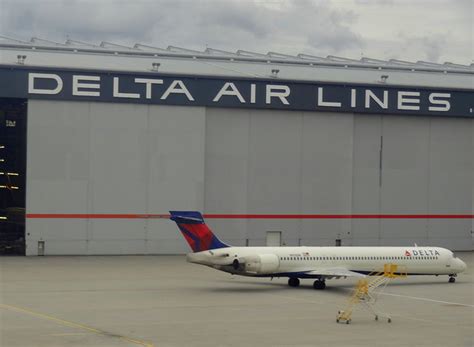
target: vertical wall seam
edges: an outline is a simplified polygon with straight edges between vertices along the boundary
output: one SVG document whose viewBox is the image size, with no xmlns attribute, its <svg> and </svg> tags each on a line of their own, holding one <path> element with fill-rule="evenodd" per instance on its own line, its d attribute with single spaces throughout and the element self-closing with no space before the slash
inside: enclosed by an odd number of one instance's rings
<svg viewBox="0 0 474 347">
<path fill-rule="evenodd" d="M 383 156 L 383 144 L 384 116 L 380 114 L 380 149 L 379 170 L 379 176 L 378 197 L 378 207 L 379 213 L 382 213 L 382 172 L 383 166 L 382 162 Z M 381 243 L 382 225 L 382 220 L 378 218 L 378 244 L 380 247 Z"/>
<path fill-rule="evenodd" d="M 474 119 L 472 119 L 471 122 L 471 148 L 472 152 L 471 159 L 471 175 L 472 173 L 471 186 L 472 193 L 471 202 L 471 213 L 474 214 Z M 471 228 L 471 250 L 474 250 L 474 219 L 472 219 Z"/>
<path fill-rule="evenodd" d="M 87 118 L 88 126 L 88 151 L 87 149 L 88 155 L 88 170 L 89 176 L 87 181 L 86 204 L 86 210 L 90 213 L 94 212 L 93 206 L 92 191 L 92 184 L 91 159 L 92 147 L 91 149 L 92 129 L 92 103 L 88 101 L 87 105 L 88 113 L 87 111 L 88 120 Z M 86 222 L 86 254 L 89 254 L 90 246 L 90 242 L 92 238 L 92 229 L 91 224 L 92 222 L 89 218 Z"/>
<path fill-rule="evenodd" d="M 428 118 L 428 150 L 427 177 L 427 185 L 426 200 L 427 198 L 426 207 L 426 214 L 429 214 L 431 211 L 430 199 L 431 185 L 431 159 L 432 150 L 431 146 L 432 142 L 431 140 L 432 132 L 432 122 L 431 118 Z M 426 225 L 425 223 L 426 233 L 426 238 L 427 244 L 429 244 L 430 234 L 430 220 L 426 218 Z"/>
<path fill-rule="evenodd" d="M 203 164 L 201 174 L 202 174 L 201 179 L 200 190 L 199 195 L 200 193 L 200 210 L 204 210 L 206 207 L 206 183 L 207 161 L 206 148 L 208 140 L 207 137 L 207 107 L 202 106 L 197 109 L 202 115 L 202 122 L 203 122 L 201 130 L 202 141 L 201 142 L 201 151 L 200 156 L 201 154 Z"/>
<path fill-rule="evenodd" d="M 355 135 L 356 119 L 356 114 L 352 112 L 352 144 L 351 169 L 351 188 L 350 192 L 351 194 L 350 203 L 351 201 L 350 212 L 352 214 L 354 214 L 354 196 L 355 176 L 354 172 L 355 170 L 355 158 L 354 160 L 356 150 L 355 145 L 355 141 L 356 133 Z M 353 239 L 354 221 L 352 220 L 348 223 L 350 223 L 350 228 L 349 232 L 351 237 L 347 237 L 350 239 L 350 244 L 352 247 L 353 243 Z"/>
<path fill-rule="evenodd" d="M 247 171 L 246 178 L 246 203 L 245 212 L 250 213 L 249 209 L 250 201 L 249 203 L 250 195 L 250 185 L 249 181 L 251 176 L 250 175 L 250 166 L 251 168 L 250 161 L 251 152 L 250 148 L 251 138 L 252 111 L 248 109 L 247 113 L 248 119 L 247 126 L 248 124 L 248 135 L 247 148 L 246 173 Z M 245 235 L 246 241 L 245 246 L 250 246 L 250 236 L 249 227 L 250 221 L 246 219 L 245 226 Z"/>
<path fill-rule="evenodd" d="M 149 198 L 150 194 L 149 194 L 151 183 L 151 167 L 152 167 L 150 158 L 151 158 L 151 106 L 147 104 L 147 120 L 145 132 L 145 136 L 146 140 L 145 144 L 146 148 L 145 147 L 146 155 L 145 159 L 146 163 L 146 177 L 145 182 L 146 180 L 145 199 L 145 206 L 147 214 L 153 213 L 150 211 Z M 150 254 L 148 244 L 149 246 L 148 231 L 149 233 L 150 222 L 147 218 L 145 221 L 144 240 L 144 250 L 145 254 Z"/>
<path fill-rule="evenodd" d="M 202 182 L 200 187 L 201 191 L 200 193 L 202 210 L 205 211 L 207 210 L 206 203 L 206 184 L 207 170 L 208 158 L 206 149 L 208 141 L 207 136 L 208 131 L 207 126 L 208 122 L 207 117 L 207 107 L 199 107 L 198 109 L 202 111 L 203 117 L 203 121 L 204 123 L 202 129 L 202 143 L 201 152 L 203 157 Z"/>
<path fill-rule="evenodd" d="M 24 146 L 26 152 L 24 158 L 25 162 L 24 179 L 23 178 L 24 186 L 24 195 L 25 195 L 24 199 L 25 207 L 24 228 L 23 233 L 24 231 L 24 245 L 23 243 L 24 249 L 24 255 L 27 256 L 27 250 L 28 242 L 27 238 L 28 234 L 29 226 L 27 222 L 26 214 L 28 213 L 28 186 L 29 188 L 28 181 L 28 177 L 30 177 L 28 169 L 29 165 L 29 152 L 28 148 L 29 144 L 29 112 L 30 108 L 29 102 L 30 102 L 27 98 L 25 101 L 25 110 L 24 117 L 25 115 L 24 131 L 25 141 Z"/>
<path fill-rule="evenodd" d="M 303 207 L 303 181 L 304 159 L 304 133 L 305 113 L 301 112 L 301 123 L 300 146 L 300 150 L 299 181 L 299 203 L 298 210 L 300 214 L 304 214 Z M 303 232 L 303 220 L 299 219 L 298 223 L 298 227 L 297 238 L 302 240 Z"/>
</svg>

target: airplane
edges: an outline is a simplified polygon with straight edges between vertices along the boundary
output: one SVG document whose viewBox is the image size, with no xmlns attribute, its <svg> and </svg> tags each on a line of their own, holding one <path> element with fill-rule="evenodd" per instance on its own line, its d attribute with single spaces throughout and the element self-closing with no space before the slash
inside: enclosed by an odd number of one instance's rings
<svg viewBox="0 0 474 347">
<path fill-rule="evenodd" d="M 466 269 L 466 264 L 448 249 L 437 247 L 420 247 L 416 246 L 398 247 L 285 247 L 233 247 L 221 241 L 210 229 L 206 224 L 200 212 L 194 211 L 170 211 L 170 219 L 175 222 L 193 251 L 186 256 L 188 262 L 204 265 L 232 274 L 237 275 L 256 277 L 288 277 L 288 286 L 293 287 L 298 287 L 301 279 L 315 279 L 313 287 L 320 290 L 326 287 L 326 279 L 353 277 L 365 277 L 376 272 L 383 271 L 385 264 L 397 264 L 404 268 L 407 275 L 449 275 L 449 283 L 454 283 L 457 275 Z"/>
</svg>

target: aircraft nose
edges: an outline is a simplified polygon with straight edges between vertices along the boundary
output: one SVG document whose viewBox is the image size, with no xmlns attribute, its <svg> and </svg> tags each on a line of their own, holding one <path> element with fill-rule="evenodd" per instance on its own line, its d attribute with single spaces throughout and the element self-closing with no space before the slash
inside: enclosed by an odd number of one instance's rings
<svg viewBox="0 0 474 347">
<path fill-rule="evenodd" d="M 458 272 L 462 272 L 466 270 L 467 266 L 465 262 L 458 258 L 455 258 L 455 268 Z"/>
<path fill-rule="evenodd" d="M 462 271 L 466 270 L 467 266 L 465 262 L 459 259 L 460 263 L 461 272 L 464 272 Z"/>
</svg>

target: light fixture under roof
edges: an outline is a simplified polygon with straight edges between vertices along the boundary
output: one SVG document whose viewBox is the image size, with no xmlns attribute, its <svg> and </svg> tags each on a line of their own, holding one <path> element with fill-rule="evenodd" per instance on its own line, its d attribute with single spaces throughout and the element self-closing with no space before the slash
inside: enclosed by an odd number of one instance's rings
<svg viewBox="0 0 474 347">
<path fill-rule="evenodd" d="M 22 65 L 24 64 L 27 57 L 26 55 L 17 55 L 17 63 Z"/>
</svg>

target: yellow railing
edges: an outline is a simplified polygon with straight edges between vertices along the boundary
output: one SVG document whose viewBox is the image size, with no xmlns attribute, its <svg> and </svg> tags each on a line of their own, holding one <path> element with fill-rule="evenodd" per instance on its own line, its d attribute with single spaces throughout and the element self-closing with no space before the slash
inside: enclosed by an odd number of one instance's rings
<svg viewBox="0 0 474 347">
<path fill-rule="evenodd" d="M 350 323 L 352 318 L 352 314 L 357 304 L 363 304 L 375 315 L 375 319 L 378 320 L 379 316 L 383 316 L 387 318 L 389 323 L 391 321 L 391 317 L 385 314 L 378 312 L 375 307 L 375 303 L 381 290 L 377 291 L 375 290 L 383 285 L 382 290 L 392 279 L 407 276 L 407 272 L 406 267 L 395 264 L 384 264 L 384 268 L 383 271 L 375 271 L 369 274 L 373 279 L 369 280 L 370 277 L 359 280 L 348 301 L 344 310 L 338 311 L 337 322 L 346 322 L 346 325 Z"/>
<path fill-rule="evenodd" d="M 395 264 L 384 264 L 384 267 L 383 276 L 391 278 L 403 277 L 407 277 L 407 268 L 406 266 L 402 266 Z"/>
</svg>

